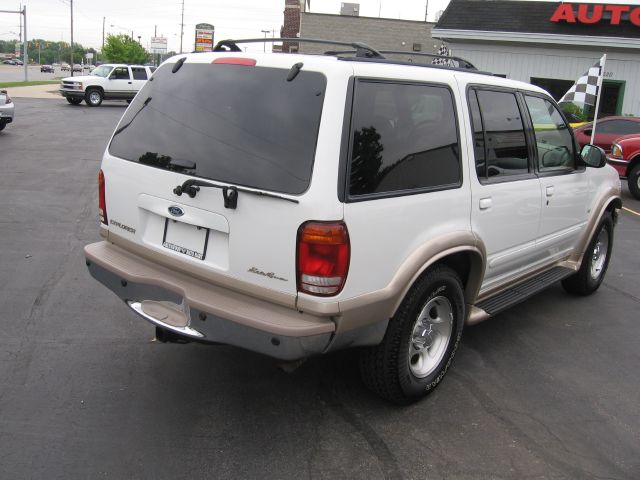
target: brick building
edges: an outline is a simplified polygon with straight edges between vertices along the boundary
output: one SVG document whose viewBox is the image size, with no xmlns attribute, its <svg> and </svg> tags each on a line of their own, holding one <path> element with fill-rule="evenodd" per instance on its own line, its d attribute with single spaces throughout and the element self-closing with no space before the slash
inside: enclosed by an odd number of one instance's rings
<svg viewBox="0 0 640 480">
<path fill-rule="evenodd" d="M 436 53 L 440 45 L 439 41 L 432 38 L 431 31 L 435 24 L 430 22 L 388 19 L 384 18 L 362 17 L 354 15 L 322 14 L 308 12 L 308 0 L 285 0 L 284 21 L 281 31 L 281 36 L 288 38 L 300 37 L 325 39 L 348 42 L 361 42 L 379 50 L 394 50 L 407 52 L 403 59 L 411 59 L 418 62 L 418 57 L 410 54 L 414 52 L 425 53 Z M 321 53 L 331 48 L 322 45 L 287 42 L 282 47 L 284 52 Z"/>
</svg>

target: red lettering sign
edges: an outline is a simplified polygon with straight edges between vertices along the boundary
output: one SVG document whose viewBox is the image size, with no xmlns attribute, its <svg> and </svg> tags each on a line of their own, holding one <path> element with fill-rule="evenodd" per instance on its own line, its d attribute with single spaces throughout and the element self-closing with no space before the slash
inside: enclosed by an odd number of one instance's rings
<svg viewBox="0 0 640 480">
<path fill-rule="evenodd" d="M 574 11 L 574 4 L 561 3 L 557 8 L 549 20 L 556 23 L 563 22 L 570 23 L 595 24 L 602 21 L 605 12 L 609 12 L 611 15 L 609 22 L 612 25 L 620 25 L 622 20 L 622 15 L 629 12 L 629 21 L 634 25 L 640 27 L 640 7 L 632 8 L 626 5 L 579 4 L 577 4 L 577 17 Z"/>
</svg>

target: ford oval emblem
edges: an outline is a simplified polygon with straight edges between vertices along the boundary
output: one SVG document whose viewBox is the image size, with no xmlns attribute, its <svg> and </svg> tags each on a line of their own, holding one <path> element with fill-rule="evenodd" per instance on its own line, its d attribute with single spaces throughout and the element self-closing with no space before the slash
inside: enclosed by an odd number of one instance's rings
<svg viewBox="0 0 640 480">
<path fill-rule="evenodd" d="M 176 205 L 168 207 L 168 209 L 169 213 L 174 216 L 179 217 L 184 215 L 184 210 L 178 206 L 174 206 Z"/>
</svg>

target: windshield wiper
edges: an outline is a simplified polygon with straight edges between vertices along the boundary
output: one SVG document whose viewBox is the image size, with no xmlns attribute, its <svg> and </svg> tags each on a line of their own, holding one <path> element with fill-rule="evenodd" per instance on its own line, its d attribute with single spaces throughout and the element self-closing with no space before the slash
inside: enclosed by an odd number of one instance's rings
<svg viewBox="0 0 640 480">
<path fill-rule="evenodd" d="M 205 180 L 197 179 L 189 179 L 174 188 L 173 193 L 180 197 L 184 192 L 190 197 L 194 199 L 201 187 L 206 187 L 219 188 L 223 191 L 224 204 L 225 208 L 232 209 L 237 209 L 238 192 L 242 192 L 259 196 L 263 196 L 272 198 L 276 198 L 298 204 L 298 200 L 284 196 L 263 191 L 247 189 L 239 186 L 228 186 Z"/>
</svg>

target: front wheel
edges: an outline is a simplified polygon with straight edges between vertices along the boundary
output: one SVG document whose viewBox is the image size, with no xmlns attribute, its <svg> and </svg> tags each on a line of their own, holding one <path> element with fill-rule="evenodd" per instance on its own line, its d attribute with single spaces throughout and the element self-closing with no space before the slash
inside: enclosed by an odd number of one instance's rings
<svg viewBox="0 0 640 480">
<path fill-rule="evenodd" d="M 628 178 L 627 176 L 628 185 L 630 192 L 634 198 L 640 200 L 640 163 L 639 163 L 633 167 L 629 173 Z"/>
<path fill-rule="evenodd" d="M 583 257 L 580 269 L 576 273 L 562 281 L 563 288 L 569 293 L 586 296 L 591 294 L 597 290 L 604 279 L 609 263 L 612 250 L 613 240 L 613 222 L 609 213 L 606 213 L 602 219 Z"/>
<path fill-rule="evenodd" d="M 86 104 L 92 107 L 97 107 L 102 103 L 103 99 L 103 95 L 101 91 L 97 89 L 91 89 L 86 92 L 85 96 L 85 100 Z"/>
<path fill-rule="evenodd" d="M 465 315 L 465 304 L 462 285 L 458 275 L 451 269 L 445 266 L 437 266 L 432 268 L 412 287 L 394 316 L 390 321 L 385 337 L 380 345 L 362 350 L 360 361 L 360 368 L 363 380 L 366 386 L 387 400 L 400 404 L 407 404 L 428 394 L 438 385 L 448 370 L 457 349 L 462 333 Z"/>
<path fill-rule="evenodd" d="M 83 100 L 82 98 L 72 97 L 66 97 L 68 102 L 69 103 L 73 105 L 79 105 L 82 101 Z"/>
</svg>

